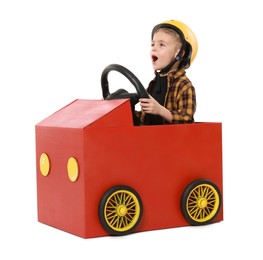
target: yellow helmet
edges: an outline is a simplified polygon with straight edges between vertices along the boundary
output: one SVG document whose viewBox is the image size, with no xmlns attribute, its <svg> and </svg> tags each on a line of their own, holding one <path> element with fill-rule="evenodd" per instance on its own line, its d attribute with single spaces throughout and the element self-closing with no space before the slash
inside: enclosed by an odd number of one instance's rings
<svg viewBox="0 0 263 260">
<path fill-rule="evenodd" d="M 158 29 L 163 28 L 167 28 L 175 30 L 181 37 L 183 41 L 184 49 L 185 53 L 183 57 L 181 62 L 183 66 L 182 67 L 186 68 L 190 67 L 190 66 L 195 58 L 198 50 L 198 43 L 195 35 L 191 29 L 185 24 L 179 21 L 175 20 L 169 20 L 164 22 L 163 22 L 155 26 L 152 31 L 152 39 L 154 34 Z"/>
</svg>

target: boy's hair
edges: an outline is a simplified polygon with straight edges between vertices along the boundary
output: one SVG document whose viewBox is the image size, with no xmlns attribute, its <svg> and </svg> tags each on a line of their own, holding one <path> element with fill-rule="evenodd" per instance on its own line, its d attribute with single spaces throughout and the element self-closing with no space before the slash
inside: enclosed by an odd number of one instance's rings
<svg viewBox="0 0 263 260">
<path fill-rule="evenodd" d="M 180 47 L 181 46 L 183 42 L 181 37 L 175 30 L 167 28 L 160 28 L 156 30 L 154 34 L 155 34 L 160 31 L 162 31 L 174 37 L 176 41 L 176 42 L 180 43 Z"/>
</svg>

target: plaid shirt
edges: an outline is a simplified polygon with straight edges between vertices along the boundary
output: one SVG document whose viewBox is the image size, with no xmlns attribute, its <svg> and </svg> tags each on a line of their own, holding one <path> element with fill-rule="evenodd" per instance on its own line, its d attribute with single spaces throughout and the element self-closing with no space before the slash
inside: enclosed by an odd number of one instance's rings
<svg viewBox="0 0 263 260">
<path fill-rule="evenodd" d="M 184 69 L 183 68 L 178 71 L 170 71 L 167 76 L 167 91 L 165 99 L 164 106 L 171 112 L 172 116 L 172 123 L 176 124 L 177 123 L 194 123 L 194 114 L 196 110 L 196 100 L 195 89 L 190 81 L 187 77 Z M 145 113 L 141 110 L 138 114 L 142 123 L 144 122 Z M 150 82 L 148 87 L 147 92 L 150 92 L 154 84 L 155 79 Z M 164 124 L 168 124 L 168 122 L 164 122 Z"/>
</svg>

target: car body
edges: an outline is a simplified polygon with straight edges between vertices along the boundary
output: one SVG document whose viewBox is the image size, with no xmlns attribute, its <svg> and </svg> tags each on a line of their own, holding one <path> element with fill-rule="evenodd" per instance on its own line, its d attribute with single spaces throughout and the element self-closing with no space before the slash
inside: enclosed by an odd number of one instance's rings
<svg viewBox="0 0 263 260">
<path fill-rule="evenodd" d="M 51 226 L 84 238 L 97 237 L 111 235 L 124 235 L 137 232 L 193 225 L 202 225 L 223 221 L 223 188 L 222 165 L 222 124 L 215 122 L 201 122 L 190 124 L 175 124 L 152 126 L 134 126 L 129 99 L 107 100 L 93 100 L 77 99 L 35 125 L 36 137 L 37 198 L 38 208 L 38 221 Z"/>
</svg>

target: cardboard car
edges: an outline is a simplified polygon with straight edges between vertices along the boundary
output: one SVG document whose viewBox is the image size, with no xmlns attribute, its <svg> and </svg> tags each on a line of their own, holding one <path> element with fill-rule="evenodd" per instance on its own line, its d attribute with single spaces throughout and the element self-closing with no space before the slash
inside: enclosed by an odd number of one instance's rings
<svg viewBox="0 0 263 260">
<path fill-rule="evenodd" d="M 104 100 L 98 100 L 76 99 L 35 125 L 36 143 L 36 164 L 37 186 L 38 221 L 45 224 L 84 238 L 112 235 L 125 235 L 137 232 L 194 225 L 203 225 L 223 221 L 222 137 L 222 124 L 218 122 L 197 122 L 192 124 L 142 125 L 135 121 L 133 110 L 138 98 L 148 96 L 138 80 L 128 69 L 116 64 L 107 66 L 102 74 L 101 82 Z M 108 73 L 113 70 L 118 71 L 127 77 L 135 87 L 137 93 L 130 93 L 120 90 L 110 95 L 107 77 Z"/>
</svg>

